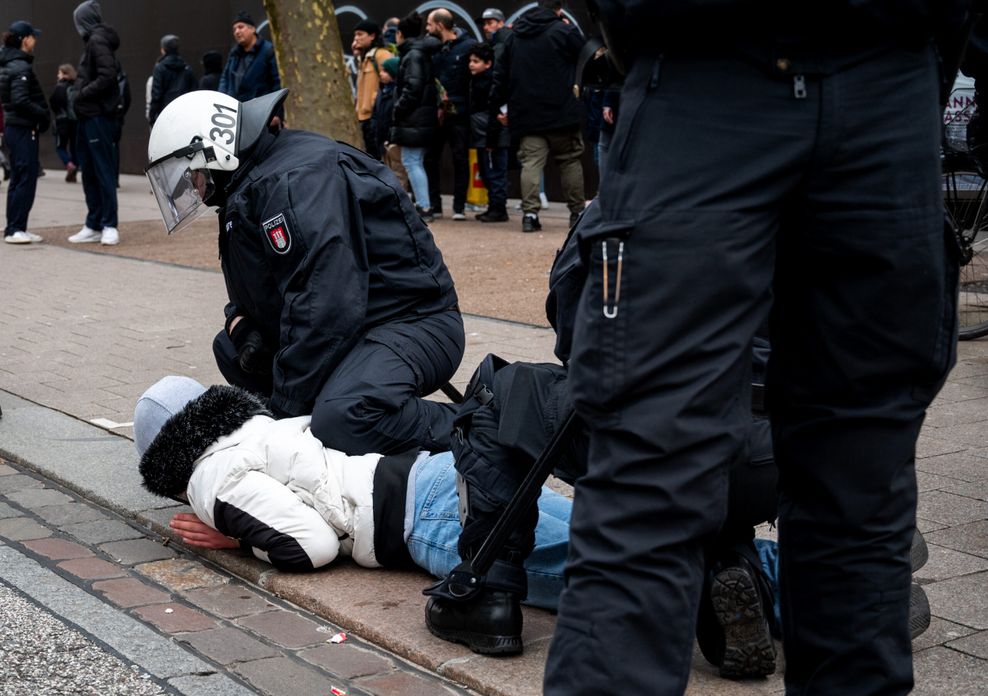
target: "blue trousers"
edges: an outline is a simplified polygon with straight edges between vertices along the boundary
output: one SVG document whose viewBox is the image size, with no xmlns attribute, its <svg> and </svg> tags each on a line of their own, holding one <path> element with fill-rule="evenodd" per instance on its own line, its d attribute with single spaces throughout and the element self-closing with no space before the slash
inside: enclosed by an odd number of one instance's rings
<svg viewBox="0 0 988 696">
<path fill-rule="evenodd" d="M 105 227 L 118 227 L 118 212 L 116 187 L 117 175 L 117 157 L 115 135 L 119 126 L 114 118 L 98 116 L 79 119 L 77 129 L 77 163 L 82 171 L 82 181 L 87 208 L 86 226 L 99 232 Z"/>
<path fill-rule="evenodd" d="M 507 148 L 494 148 L 490 150 L 478 148 L 478 159 L 480 175 L 488 192 L 489 204 L 489 210 L 502 212 L 506 211 L 507 189 L 507 171 L 508 153 Z"/>
<path fill-rule="evenodd" d="M 567 581 L 546 669 L 545 694 L 606 694 L 617 684 L 626 694 L 677 694 L 687 687 L 703 567 L 703 544 L 720 530 L 727 510 L 727 466 L 742 453 L 750 417 L 744 386 L 750 381 L 749 347 L 772 299 L 768 391 L 779 483 L 781 613 L 788 694 L 907 694 L 913 683 L 908 616 L 911 542 L 916 511 L 915 444 L 927 408 L 954 361 L 957 265 L 944 232 L 939 157 L 938 69 L 933 47 L 911 50 L 888 47 L 830 74 L 786 76 L 727 55 L 673 55 L 637 59 L 624 85 L 622 107 L 600 187 L 600 234 L 584 241 L 589 274 L 578 304 L 570 373 L 576 411 L 591 427 L 588 474 L 576 483 Z"/>
<path fill-rule="evenodd" d="M 39 147 L 36 134 L 29 128 L 7 125 L 4 130 L 6 144 L 10 152 L 10 167 L 11 171 L 7 195 L 5 236 L 21 231 L 27 231 L 28 217 L 34 202 L 37 185 Z"/>
</svg>

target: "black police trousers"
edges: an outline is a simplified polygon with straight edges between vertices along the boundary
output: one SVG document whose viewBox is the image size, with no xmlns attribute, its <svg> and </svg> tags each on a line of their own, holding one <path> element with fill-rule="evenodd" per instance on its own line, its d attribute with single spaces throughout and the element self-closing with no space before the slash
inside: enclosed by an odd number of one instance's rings
<svg viewBox="0 0 988 696">
<path fill-rule="evenodd" d="M 454 375 L 462 357 L 465 341 L 461 316 L 458 311 L 449 311 L 404 322 L 394 322 L 371 328 L 332 372 L 317 396 L 312 411 L 312 432 L 326 446 L 351 454 L 378 453 L 387 454 L 400 453 L 416 448 L 437 452 L 449 450 L 454 405 L 421 398 L 436 391 Z M 240 368 L 235 349 L 225 330 L 215 337 L 213 347 L 218 367 L 229 383 L 267 397 L 272 391 L 271 376 L 248 373 Z"/>
<path fill-rule="evenodd" d="M 702 544 L 718 532 L 726 516 L 728 464 L 740 455 L 750 417 L 742 386 L 749 380 L 749 346 L 772 298 L 768 397 L 779 476 L 780 571 L 787 694 L 905 694 L 912 686 L 911 646 L 907 622 L 910 576 L 908 555 L 916 511 L 915 444 L 927 408 L 954 361 L 956 265 L 944 233 L 938 153 L 940 131 L 936 58 L 932 49 L 879 51 L 831 75 L 784 76 L 733 58 L 671 56 L 637 59 L 625 84 L 620 115 L 600 191 L 601 235 L 585 242 L 589 273 L 579 303 L 569 372 L 576 410 L 591 427 L 588 473 L 576 484 L 567 579 L 545 673 L 545 694 L 678 694 L 686 688 L 703 573 Z"/>
</svg>

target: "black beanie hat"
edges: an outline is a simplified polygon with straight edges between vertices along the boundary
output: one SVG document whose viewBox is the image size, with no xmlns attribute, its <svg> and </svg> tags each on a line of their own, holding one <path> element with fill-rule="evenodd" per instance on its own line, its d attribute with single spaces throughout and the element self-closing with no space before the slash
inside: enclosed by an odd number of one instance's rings
<svg viewBox="0 0 988 696">
<path fill-rule="evenodd" d="M 240 11 L 235 17 L 233 22 L 234 24 L 242 22 L 251 26 L 256 27 L 256 24 L 249 13 L 246 11 Z"/>
<path fill-rule="evenodd" d="M 380 29 L 377 23 L 369 19 L 364 19 L 356 24 L 354 31 L 363 31 L 368 34 L 372 34 L 376 36 L 380 36 Z"/>
</svg>

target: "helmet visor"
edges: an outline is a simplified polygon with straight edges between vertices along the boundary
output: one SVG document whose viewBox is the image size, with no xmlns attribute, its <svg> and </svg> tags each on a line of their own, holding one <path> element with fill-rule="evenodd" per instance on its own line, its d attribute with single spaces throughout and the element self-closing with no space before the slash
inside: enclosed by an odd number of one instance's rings
<svg viewBox="0 0 988 696">
<path fill-rule="evenodd" d="M 209 169 L 190 169 L 190 160 L 183 157 L 168 157 L 149 167 L 146 173 L 157 201 L 169 234 L 184 228 L 207 210 L 208 206 L 202 202 L 214 192 L 214 183 Z"/>
</svg>

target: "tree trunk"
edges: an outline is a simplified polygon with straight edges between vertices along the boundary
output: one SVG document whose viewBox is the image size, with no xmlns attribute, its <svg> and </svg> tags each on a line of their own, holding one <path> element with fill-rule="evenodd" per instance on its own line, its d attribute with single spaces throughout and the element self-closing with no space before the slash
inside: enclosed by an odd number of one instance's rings
<svg viewBox="0 0 988 696">
<path fill-rule="evenodd" d="M 343 48 L 333 3 L 329 0 L 262 0 L 270 24 L 282 85 L 290 90 L 286 105 L 286 123 L 289 127 L 317 132 L 362 148 L 363 140 L 356 118 L 353 97 L 343 56 Z"/>
</svg>

